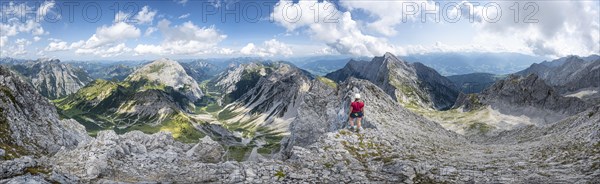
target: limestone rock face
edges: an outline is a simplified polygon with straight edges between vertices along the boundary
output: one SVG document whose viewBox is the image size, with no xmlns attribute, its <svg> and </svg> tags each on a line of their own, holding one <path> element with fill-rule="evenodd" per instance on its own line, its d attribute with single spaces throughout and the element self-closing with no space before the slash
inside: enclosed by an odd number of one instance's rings
<svg viewBox="0 0 600 184">
<path fill-rule="evenodd" d="M 0 146 L 12 157 L 16 157 L 27 154 L 52 154 L 60 150 L 61 147 L 72 148 L 76 147 L 80 142 L 84 142 L 90 139 L 87 134 L 83 126 L 73 120 L 59 120 L 55 107 L 44 97 L 39 94 L 35 89 L 12 72 L 4 67 L 0 67 L 0 102 Z"/>
<path fill-rule="evenodd" d="M 435 131 L 435 138 L 430 136 L 432 140 L 427 139 L 421 141 L 432 142 L 435 140 L 456 139 L 457 135 L 450 132 L 444 129 L 436 123 L 430 121 L 403 108 L 393 99 L 378 87 L 368 81 L 353 78 L 349 78 L 346 82 L 339 84 L 337 88 L 332 88 L 319 81 L 315 81 L 311 89 L 300 105 L 299 116 L 290 126 L 291 134 L 286 140 L 282 141 L 282 150 L 286 151 L 290 151 L 294 146 L 307 146 L 317 141 L 321 135 L 322 136 L 328 132 L 335 132 L 347 126 L 348 122 L 349 106 L 351 102 L 353 94 L 360 93 L 366 105 L 364 111 L 363 127 L 384 131 L 393 130 L 397 133 L 406 131 L 416 137 L 423 136 L 417 130 L 424 128 L 430 131 Z M 390 129 L 390 127 L 403 127 L 400 129 L 396 128 Z"/>
<path fill-rule="evenodd" d="M 419 63 L 408 63 L 397 58 L 390 53 L 386 53 L 383 57 L 375 57 L 371 62 L 364 62 L 351 60 L 344 68 L 326 75 L 326 77 L 338 82 L 342 82 L 351 77 L 369 80 L 380 88 L 393 98 L 400 102 L 406 106 L 413 106 L 425 108 L 444 109 L 450 108 L 454 103 L 458 94 L 458 90 L 451 81 L 441 75 L 434 70 Z"/>
<path fill-rule="evenodd" d="M 223 147 L 217 142 L 213 141 L 210 137 L 206 136 L 200 140 L 200 142 L 195 145 L 191 149 L 186 152 L 187 157 L 195 157 L 198 161 L 205 162 L 215 163 L 220 161 L 223 153 L 224 151 Z"/>
<path fill-rule="evenodd" d="M 18 72 L 27 78 L 32 85 L 41 95 L 51 99 L 59 98 L 74 93 L 83 86 L 92 81 L 92 78 L 82 69 L 74 67 L 69 64 L 62 63 L 57 59 L 40 59 L 14 65 L 13 68 Z"/>
<path fill-rule="evenodd" d="M 461 95 L 454 106 L 456 108 L 461 108 L 466 111 L 470 111 L 478 107 L 487 106 L 497 110 L 502 113 L 517 116 L 526 116 L 535 124 L 541 125 L 553 123 L 566 117 L 574 115 L 587 109 L 591 105 L 575 97 L 565 97 L 561 95 L 552 87 L 546 84 L 544 80 L 534 74 L 524 77 L 512 75 L 503 80 L 497 82 L 485 90 L 481 94 Z"/>
<path fill-rule="evenodd" d="M 163 58 L 152 62 L 135 71 L 129 76 L 128 76 L 126 80 L 133 81 L 137 81 L 145 79 L 149 81 L 155 81 L 161 84 L 172 87 L 178 91 L 183 94 L 189 99 L 193 101 L 200 99 L 203 95 L 203 93 L 199 87 L 197 81 L 187 74 L 184 68 L 177 62 L 169 59 Z"/>
<path fill-rule="evenodd" d="M 569 56 L 550 61 L 543 62 L 539 64 L 534 64 L 522 71 L 515 73 L 518 75 L 523 76 L 527 76 L 530 74 L 535 74 L 545 81 L 549 85 L 553 87 L 561 94 L 565 94 L 583 91 L 590 91 L 592 95 L 597 94 L 600 89 L 600 63 L 600 56 L 596 55 L 592 55 L 587 57 Z M 599 99 L 596 97 L 592 99 Z"/>
<path fill-rule="evenodd" d="M 267 75 L 270 71 L 264 64 L 256 62 L 252 62 L 245 64 L 240 64 L 239 66 L 231 67 L 225 71 L 216 76 L 216 78 L 212 80 L 215 84 L 215 87 L 220 91 L 225 94 L 231 94 L 239 90 L 242 94 L 255 85 L 258 77 Z M 242 85 L 237 83 L 241 81 L 248 81 Z"/>
<path fill-rule="evenodd" d="M 32 158 L 28 156 L 27 156 L 19 158 L 0 162 L 0 178 L 5 178 L 23 174 L 25 169 L 31 167 L 36 166 L 36 161 Z"/>
</svg>

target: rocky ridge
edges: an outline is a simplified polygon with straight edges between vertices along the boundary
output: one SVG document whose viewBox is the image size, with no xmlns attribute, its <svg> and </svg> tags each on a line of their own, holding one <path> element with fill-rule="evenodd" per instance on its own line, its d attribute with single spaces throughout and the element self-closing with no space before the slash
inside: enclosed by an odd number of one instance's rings
<svg viewBox="0 0 600 184">
<path fill-rule="evenodd" d="M 50 99 L 56 99 L 74 93 L 83 86 L 92 81 L 92 78 L 87 75 L 83 70 L 61 62 L 57 59 L 49 59 L 45 58 L 18 64 L 12 66 L 13 69 L 26 77 L 36 90 L 42 95 Z"/>
<path fill-rule="evenodd" d="M 544 80 L 534 74 L 525 77 L 521 77 L 512 75 L 503 80 L 500 80 L 490 87 L 486 89 L 480 94 L 472 96 L 461 96 L 454 107 L 461 108 L 465 111 L 469 111 L 488 105 L 501 113 L 516 116 L 527 116 L 533 124 L 548 124 L 576 114 L 585 110 L 591 106 L 578 98 L 570 97 L 563 97 L 550 86 L 546 84 Z"/>
<path fill-rule="evenodd" d="M 594 88 L 597 90 L 600 86 L 600 62 L 600 58 L 596 55 L 586 57 L 570 56 L 543 63 L 530 65 L 530 67 L 517 73 L 518 75 L 525 76 L 531 74 L 535 74 L 546 81 L 549 85 L 554 87 L 562 94 L 588 88 Z"/>
<path fill-rule="evenodd" d="M 447 130 L 435 122 L 426 119 L 406 109 L 395 99 L 371 81 L 349 77 L 339 84 L 325 78 L 303 79 L 302 71 L 284 65 L 277 67 L 270 73 L 260 78 L 248 93 L 244 93 L 234 104 L 250 104 L 261 112 L 294 112 L 296 117 L 290 124 L 290 135 L 282 141 L 280 160 L 257 157 L 243 162 L 223 161 L 227 151 L 212 139 L 205 137 L 195 144 L 186 144 L 174 140 L 175 133 L 160 132 L 150 135 L 135 131 L 119 135 L 111 130 L 98 132 L 97 137 L 59 150 L 56 154 L 38 157 L 25 157 L 0 162 L 0 173 L 9 173 L 1 176 L 0 182 L 46 181 L 64 183 L 167 182 L 190 183 L 302 183 L 445 183 L 508 183 L 599 182 L 600 128 L 600 106 L 592 107 L 551 125 L 517 127 L 512 130 L 485 139 L 471 139 Z M 367 102 L 365 125 L 366 131 L 361 135 L 343 129 L 347 119 L 348 104 L 353 93 L 360 93 Z M 538 80 L 518 79 L 517 84 L 538 85 Z M 501 91 L 517 91 L 522 88 L 504 88 L 513 83 L 509 81 L 500 87 Z M 43 172 L 32 172 L 29 167 L 41 167 L 49 170 Z M 283 102 L 274 100 L 291 100 L 285 108 L 277 108 Z M 264 100 L 261 96 L 270 96 L 278 99 Z M 280 86 L 290 91 L 274 90 Z M 39 124 L 43 127 L 54 124 Z M 25 99 L 17 98 L 19 103 Z"/>
<path fill-rule="evenodd" d="M 87 141 L 88 137 L 83 126 L 73 120 L 59 120 L 58 116 L 54 107 L 47 99 L 43 97 L 33 88 L 14 73 L 5 67 L 0 67 L 0 98 L 2 99 L 0 103 L 0 129 L 1 133 L 0 140 L 0 146 L 4 152 L 4 158 L 14 158 L 22 155 L 39 154 L 53 154 L 63 147 L 72 148 L 76 146 L 80 142 Z"/>
<path fill-rule="evenodd" d="M 338 82 L 344 81 L 350 77 L 354 77 L 368 80 L 375 84 L 382 89 L 389 95 L 403 104 L 404 106 L 418 108 L 446 109 L 451 107 L 458 95 L 458 91 L 454 84 L 446 78 L 440 75 L 434 70 L 419 63 L 408 63 L 397 58 L 392 53 L 387 53 L 381 57 L 376 57 L 370 62 L 364 62 L 351 60 L 345 67 L 341 69 L 326 75 L 326 77 Z"/>
</svg>

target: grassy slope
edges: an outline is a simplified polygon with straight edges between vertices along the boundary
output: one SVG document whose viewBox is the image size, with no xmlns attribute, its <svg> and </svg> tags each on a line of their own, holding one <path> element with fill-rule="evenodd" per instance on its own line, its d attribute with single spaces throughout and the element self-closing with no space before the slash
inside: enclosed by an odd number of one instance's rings
<svg viewBox="0 0 600 184">
<path fill-rule="evenodd" d="M 119 133 L 123 133 L 135 130 L 139 130 L 145 133 L 155 133 L 159 131 L 170 131 L 175 139 L 184 142 L 197 142 L 199 138 L 206 136 L 194 128 L 193 124 L 197 123 L 182 112 L 169 115 L 165 120 L 158 125 L 138 124 L 120 129 L 115 125 L 120 124 L 114 119 L 123 118 L 121 115 L 107 116 L 104 114 L 111 111 L 108 108 L 101 112 L 89 110 L 97 106 L 92 105 L 90 101 L 102 101 L 115 92 L 118 87 L 125 90 L 126 95 L 135 95 L 137 91 L 152 90 L 157 90 L 166 91 L 166 85 L 153 82 L 130 82 L 126 81 L 117 83 L 99 79 L 93 82 L 81 89 L 76 93 L 68 96 L 64 98 L 53 101 L 60 111 L 61 117 L 66 118 L 72 118 L 84 125 L 91 136 L 95 136 L 99 131 L 112 129 Z M 93 121 L 113 122 L 100 126 Z M 125 121 L 128 119 L 120 119 L 117 121 Z M 123 102 L 124 105 L 130 102 Z M 151 116 L 146 118 L 152 119 Z"/>
</svg>

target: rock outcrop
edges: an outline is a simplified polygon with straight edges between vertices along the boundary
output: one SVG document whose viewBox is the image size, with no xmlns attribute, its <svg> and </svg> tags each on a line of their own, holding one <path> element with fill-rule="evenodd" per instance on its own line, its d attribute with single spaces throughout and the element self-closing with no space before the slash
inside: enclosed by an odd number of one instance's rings
<svg viewBox="0 0 600 184">
<path fill-rule="evenodd" d="M 389 95 L 403 104 L 407 107 L 423 108 L 444 109 L 450 108 L 454 103 L 458 94 L 458 90 L 451 81 L 439 74 L 434 70 L 419 63 L 408 63 L 397 58 L 390 53 L 386 53 L 383 57 L 375 57 L 371 62 L 351 61 L 343 68 L 325 76 L 337 82 L 345 81 L 348 77 L 354 77 L 368 80 L 375 84 Z"/>
<path fill-rule="evenodd" d="M 68 64 L 61 63 L 59 59 L 39 59 L 37 60 L 18 64 L 12 66 L 16 71 L 28 78 L 29 81 L 36 90 L 42 95 L 50 99 L 56 99 L 74 93 L 93 79 L 83 70 L 72 66 Z"/>
<path fill-rule="evenodd" d="M 125 79 L 129 81 L 134 81 L 147 80 L 151 82 L 156 82 L 163 85 L 171 87 L 179 92 L 184 95 L 193 102 L 199 99 L 203 96 L 203 93 L 199 87 L 197 81 L 188 75 L 183 67 L 176 61 L 170 60 L 171 59 L 161 58 L 163 59 L 156 60 L 138 69 L 133 73 Z"/>
<path fill-rule="evenodd" d="M 475 95 L 461 95 L 453 108 L 461 108 L 465 111 L 470 111 L 480 107 L 489 106 L 503 114 L 515 116 L 524 116 L 529 118 L 532 123 L 540 125 L 552 123 L 567 117 L 574 115 L 583 111 L 591 106 L 578 98 L 570 97 L 563 97 L 543 80 L 534 73 L 526 77 L 521 77 L 512 75 L 503 80 L 498 81 L 493 85 L 486 89 L 481 94 Z"/>
<path fill-rule="evenodd" d="M 230 110 L 238 115 L 226 121 L 235 122 L 245 122 L 249 124 L 253 124 L 268 127 L 279 132 L 286 132 L 291 121 L 297 117 L 297 113 L 298 105 L 304 95 L 308 90 L 310 86 L 311 75 L 304 71 L 291 65 L 283 63 L 274 63 L 267 65 L 266 70 L 271 70 L 264 76 L 258 78 L 257 82 L 244 93 L 234 102 L 225 108 Z"/>
<path fill-rule="evenodd" d="M 525 76 L 532 74 L 536 74 L 550 85 L 556 88 L 561 94 L 589 88 L 600 89 L 600 63 L 599 56 L 595 55 L 586 57 L 570 56 L 547 62 L 532 65 L 528 68 L 517 73 L 518 75 Z"/>
<path fill-rule="evenodd" d="M 17 75 L 6 68 L 0 67 L 0 102 L 0 148 L 6 152 L 4 157 L 16 158 L 21 155 L 36 154 L 52 154 L 58 151 L 63 147 L 70 148 L 76 147 L 78 143 L 83 142 L 89 139 L 83 126 L 73 120 L 60 120 L 54 107 L 47 99 L 39 94 L 35 89 L 25 82 Z"/>
</svg>

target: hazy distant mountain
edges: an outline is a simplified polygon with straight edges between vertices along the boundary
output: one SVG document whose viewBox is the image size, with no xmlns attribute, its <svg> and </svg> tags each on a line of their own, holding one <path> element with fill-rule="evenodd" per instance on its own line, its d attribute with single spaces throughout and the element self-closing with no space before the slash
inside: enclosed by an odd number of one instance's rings
<svg viewBox="0 0 600 184">
<path fill-rule="evenodd" d="M 390 53 L 386 53 L 383 57 L 375 57 L 371 62 L 358 61 L 352 60 L 343 68 L 334 72 L 327 74 L 326 77 L 338 82 L 342 82 L 351 77 L 369 80 L 384 90 L 386 93 L 406 106 L 442 109 L 448 108 L 452 106 L 458 95 L 458 90 L 451 81 L 437 73 L 436 71 L 420 63 L 408 63 L 399 59 Z"/>
<path fill-rule="evenodd" d="M 600 88 L 600 56 L 596 55 L 592 55 L 587 57 L 569 56 L 550 61 L 546 61 L 538 64 L 533 64 L 528 68 L 516 73 L 517 75 L 525 76 L 531 74 L 536 74 L 546 81 L 550 85 L 555 87 L 562 93 L 573 92 L 588 88 Z"/>
<path fill-rule="evenodd" d="M 531 64 L 545 60 L 546 58 L 515 53 L 429 53 L 425 54 L 417 54 L 401 57 L 410 62 L 419 62 L 434 69 L 444 76 L 474 73 L 508 74 L 522 70 L 530 66 Z"/>
<path fill-rule="evenodd" d="M 8 57 L 4 57 L 0 58 L 0 65 L 5 65 L 9 66 L 18 64 L 22 64 L 28 61 L 28 60 L 21 59 L 17 59 Z"/>
<path fill-rule="evenodd" d="M 207 80 L 213 77 L 223 70 L 222 69 L 222 68 L 216 65 L 204 60 L 193 60 L 195 61 L 184 62 L 180 62 L 180 63 L 188 74 L 189 75 L 197 81 L 200 82 Z"/>
<path fill-rule="evenodd" d="M 125 61 L 107 62 L 93 61 L 95 62 L 85 61 L 69 61 L 68 63 L 76 67 L 80 68 L 84 70 L 94 79 L 116 80 L 121 81 L 123 80 L 137 68 L 138 68 L 146 62 L 142 61 Z"/>
<path fill-rule="evenodd" d="M 485 73 L 473 73 L 469 74 L 457 75 L 448 76 L 446 77 L 450 80 L 460 89 L 462 93 L 467 93 L 465 94 L 474 93 L 478 93 L 482 91 L 488 87 L 492 85 L 498 80 L 500 80 L 506 77 L 505 75 L 500 75 Z"/>
<path fill-rule="evenodd" d="M 312 74 L 319 75 L 323 76 L 334 71 L 342 68 L 351 60 L 370 60 L 370 57 L 345 57 L 341 56 L 335 57 L 328 57 L 325 56 L 321 57 L 317 57 L 305 58 L 305 60 L 291 62 L 295 64 L 299 67 L 312 73 Z"/>
</svg>

